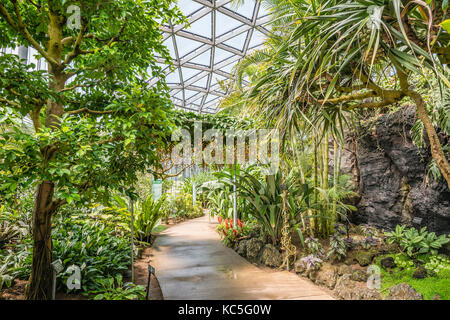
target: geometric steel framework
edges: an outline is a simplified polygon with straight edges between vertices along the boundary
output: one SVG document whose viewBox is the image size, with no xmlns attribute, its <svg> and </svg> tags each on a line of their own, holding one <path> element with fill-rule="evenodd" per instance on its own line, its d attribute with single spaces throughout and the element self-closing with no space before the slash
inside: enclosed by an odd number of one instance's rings
<svg viewBox="0 0 450 320">
<path fill-rule="evenodd" d="M 179 26 L 170 24 L 162 26 L 164 43 L 168 48 L 173 58 L 174 71 L 164 64 L 163 58 L 157 58 L 166 75 L 166 81 L 170 89 L 170 95 L 175 107 L 202 113 L 216 113 L 219 100 L 227 94 L 220 85 L 221 81 L 231 78 L 232 68 L 249 52 L 261 46 L 269 32 L 265 26 L 269 21 L 268 13 L 261 5 L 259 1 L 247 0 L 238 7 L 231 4 L 231 0 L 178 0 L 178 6 L 189 21 L 190 27 Z"/>
</svg>

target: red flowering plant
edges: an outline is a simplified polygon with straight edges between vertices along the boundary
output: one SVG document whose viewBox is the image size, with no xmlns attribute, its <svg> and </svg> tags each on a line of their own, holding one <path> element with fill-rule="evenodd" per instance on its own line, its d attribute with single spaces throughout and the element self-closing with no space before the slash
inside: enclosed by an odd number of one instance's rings
<svg viewBox="0 0 450 320">
<path fill-rule="evenodd" d="M 252 228 L 252 224 L 247 221 L 244 222 L 238 219 L 236 227 L 234 229 L 233 222 L 233 218 L 226 218 L 218 217 L 219 224 L 217 228 L 220 235 L 224 244 L 229 247 L 233 247 L 237 242 L 248 235 Z"/>
</svg>

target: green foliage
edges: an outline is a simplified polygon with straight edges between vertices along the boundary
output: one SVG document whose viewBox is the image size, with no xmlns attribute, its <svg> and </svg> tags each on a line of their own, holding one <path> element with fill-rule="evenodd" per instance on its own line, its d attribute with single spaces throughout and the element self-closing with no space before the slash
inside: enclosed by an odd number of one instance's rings
<svg viewBox="0 0 450 320">
<path fill-rule="evenodd" d="M 124 237 L 128 237 L 131 232 L 130 224 L 131 226 L 131 216 L 127 208 L 120 208 L 117 203 L 107 207 L 103 207 L 99 205 L 94 205 L 94 213 L 90 215 L 90 219 L 99 222 L 106 227 L 111 230 L 114 235 Z"/>
<path fill-rule="evenodd" d="M 261 180 L 257 179 L 250 171 L 244 171 L 236 176 L 236 181 L 233 180 L 233 176 L 227 172 L 222 172 L 218 174 L 224 184 L 231 186 L 235 183 L 239 198 L 245 199 L 251 209 L 251 215 L 257 222 L 265 233 L 269 235 L 274 245 L 279 243 L 284 220 L 283 211 L 284 194 L 281 188 L 283 184 L 288 191 L 286 200 L 290 226 L 293 227 L 299 223 L 300 219 L 299 212 L 303 212 L 303 206 L 310 192 L 310 190 L 307 185 L 300 186 L 292 184 L 288 179 L 283 179 L 280 169 L 275 175 L 267 175 Z"/>
<path fill-rule="evenodd" d="M 2 249 L 6 244 L 10 243 L 15 240 L 22 238 L 28 234 L 27 224 L 25 226 L 24 222 L 17 218 L 14 214 L 8 213 L 1 213 L 0 220 L 0 249 Z"/>
<path fill-rule="evenodd" d="M 305 244 L 308 250 L 308 252 L 314 256 L 318 256 L 316 257 L 322 256 L 324 255 L 324 251 L 322 246 L 318 239 L 311 237 L 309 237 L 305 239 Z"/>
<path fill-rule="evenodd" d="M 191 194 L 182 192 L 173 197 L 168 197 L 161 207 L 163 217 L 167 223 L 169 218 L 180 219 L 190 219 L 199 217 L 203 215 L 203 209 L 201 201 L 196 201 L 195 206 L 193 203 L 193 199 Z"/>
<path fill-rule="evenodd" d="M 223 218 L 228 218 L 232 217 L 233 213 L 233 195 L 228 190 L 228 188 L 222 189 L 219 189 L 225 186 L 217 181 L 213 184 L 210 183 L 209 186 L 218 187 L 212 190 L 208 193 L 207 200 L 208 206 L 211 211 L 211 216 L 219 216 Z"/>
<path fill-rule="evenodd" d="M 434 275 L 440 277 L 449 277 L 450 275 L 450 260 L 444 256 L 440 255 L 436 256 L 431 256 L 428 262 L 424 264 L 424 268 L 428 271 L 429 274 Z"/>
<path fill-rule="evenodd" d="M 340 260 L 346 257 L 347 251 L 347 247 L 343 237 L 338 234 L 334 234 L 330 239 L 330 245 L 329 249 L 327 253 L 327 257 L 329 258 L 334 256 L 335 257 L 339 260 Z"/>
<path fill-rule="evenodd" d="M 380 267 L 381 273 L 381 291 L 382 295 L 387 295 L 389 291 L 388 289 L 400 283 L 408 283 L 424 296 L 424 300 L 432 300 L 436 294 L 440 295 L 442 300 L 450 300 L 450 270 L 448 266 L 448 259 L 439 256 L 439 259 L 435 256 L 429 254 L 425 255 L 419 255 L 415 258 L 423 262 L 425 267 L 429 272 L 433 266 L 440 265 L 444 265 L 437 273 L 431 272 L 425 279 L 416 279 L 412 277 L 415 270 L 414 264 L 409 257 L 402 254 L 398 254 L 394 255 L 388 255 L 380 256 L 376 258 L 375 264 Z M 384 270 L 380 264 L 381 259 L 389 256 L 393 257 L 395 261 L 400 267 L 391 272 Z M 442 261 L 437 264 L 436 261 Z"/>
<path fill-rule="evenodd" d="M 162 204 L 165 200 L 165 197 L 160 197 L 157 201 L 153 200 L 151 195 L 146 198 L 146 199 L 136 202 L 135 211 L 134 227 L 135 237 L 140 241 L 144 241 L 149 242 L 152 232 L 158 222 L 159 222 L 163 215 L 163 211 L 161 209 Z"/>
<path fill-rule="evenodd" d="M 193 135 L 195 122 L 202 122 L 202 130 L 203 132 L 210 129 L 217 129 L 223 132 L 228 129 L 233 129 L 237 130 L 240 129 L 245 130 L 249 129 L 253 127 L 253 122 L 249 119 L 245 119 L 233 117 L 225 115 L 217 114 L 214 115 L 201 113 L 188 112 L 180 110 L 174 111 L 176 124 L 180 127 L 186 129 Z"/>
<path fill-rule="evenodd" d="M 8 130 L 0 132 L 0 199 L 11 198 L 17 189 L 35 186 L 41 181 L 51 181 L 56 187 L 53 200 L 57 203 L 78 203 L 105 202 L 113 189 L 133 194 L 135 190 L 128 188 L 137 178 L 137 174 L 152 166 L 158 166 L 159 158 L 155 152 L 156 147 L 164 148 L 174 127 L 170 111 L 171 105 L 161 68 L 157 65 L 156 56 L 161 56 L 170 64 L 171 59 L 160 32 L 159 25 L 164 22 L 181 23 L 186 22 L 177 7 L 169 0 L 155 2 L 127 0 L 110 2 L 106 5 L 99 5 L 97 1 L 61 1 L 43 2 L 38 7 L 28 2 L 0 2 L 0 25 L 1 29 L 0 46 L 14 48 L 20 44 L 38 51 L 37 58 L 42 58 L 53 67 L 46 71 L 31 71 L 32 66 L 26 66 L 11 55 L 0 54 L 0 117 L 2 125 L 8 126 Z M 72 15 L 65 9 L 73 3 L 82 9 L 82 30 L 69 29 L 66 23 L 56 24 L 53 31 L 48 28 L 50 15 L 56 21 L 66 21 Z M 33 128 L 24 128 L 22 119 L 26 115 L 33 115 Z M 49 40 L 55 42 L 52 47 L 57 46 L 63 50 L 59 55 L 47 49 Z M 149 89 L 147 80 L 156 75 L 160 80 Z M 17 27 L 19 16 L 26 29 Z M 55 79 L 59 80 L 58 89 L 54 83 Z M 48 103 L 55 107 L 45 108 Z M 67 42 L 61 44 L 61 37 Z"/>
<path fill-rule="evenodd" d="M 421 228 L 423 229 L 418 230 L 414 228 L 405 229 L 405 226 L 397 225 L 395 230 L 391 232 L 386 233 L 388 243 L 396 243 L 409 255 L 407 256 L 413 257 L 419 254 L 431 253 L 432 254 L 437 254 L 438 249 L 450 241 L 450 238 L 446 235 L 437 236 L 434 232 L 430 232 L 426 231 L 426 227 Z"/>
<path fill-rule="evenodd" d="M 145 300 L 146 296 L 146 292 L 144 287 L 140 285 L 136 285 L 132 283 L 127 283 L 123 284 L 122 275 L 118 274 L 115 278 L 112 277 L 100 280 L 99 283 L 102 289 L 94 290 L 90 291 L 87 293 L 90 299 L 97 300 Z"/>
<path fill-rule="evenodd" d="M 6 269 L 6 265 L 2 265 L 0 268 L 0 292 L 3 288 L 3 287 L 7 288 L 11 286 L 12 285 L 13 277 L 5 273 Z"/>
<path fill-rule="evenodd" d="M 255 226 L 251 222 L 247 221 L 241 221 L 239 218 L 237 221 L 237 226 L 233 226 L 233 218 L 224 219 L 219 216 L 218 218 L 219 224 L 217 227 L 218 232 L 222 239 L 222 242 L 229 247 L 234 247 L 240 238 L 248 236 Z"/>
<path fill-rule="evenodd" d="M 30 237 L 23 238 L 19 243 L 15 244 L 9 249 L 3 252 L 0 251 L 0 262 L 3 269 L 3 273 L 13 278 L 16 278 L 24 280 L 28 279 L 30 272 L 30 267 L 32 259 L 32 242 Z"/>
<path fill-rule="evenodd" d="M 67 272 L 68 267 L 74 265 L 79 266 L 81 270 L 81 290 L 84 292 L 95 290 L 100 290 L 101 286 L 99 281 L 105 278 L 114 277 L 127 271 L 130 265 L 130 247 L 129 240 L 125 238 L 119 237 L 113 235 L 113 229 L 92 220 L 82 217 L 79 219 L 65 219 L 57 223 L 56 227 L 53 234 L 53 259 L 60 259 L 63 263 L 65 271 L 58 276 L 58 288 L 61 290 L 68 290 L 65 284 L 68 278 L 72 274 Z"/>
</svg>

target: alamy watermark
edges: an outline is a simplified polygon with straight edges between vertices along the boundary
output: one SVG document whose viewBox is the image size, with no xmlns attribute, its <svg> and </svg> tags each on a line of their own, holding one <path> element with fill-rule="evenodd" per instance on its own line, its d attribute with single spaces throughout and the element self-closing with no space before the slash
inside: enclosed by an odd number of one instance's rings
<svg viewBox="0 0 450 320">
<path fill-rule="evenodd" d="M 376 265 L 370 265 L 367 270 L 367 274 L 369 274 L 369 276 L 366 283 L 368 288 L 371 289 L 377 289 L 377 290 L 381 289 L 381 272 L 380 268 Z"/>
<path fill-rule="evenodd" d="M 194 124 L 194 132 L 193 139 L 189 130 L 183 129 L 179 129 L 172 134 L 172 142 L 179 142 L 173 149 L 171 155 L 171 160 L 173 164 L 178 165 L 205 164 L 209 165 L 214 164 L 221 165 L 225 164 L 234 165 L 232 164 L 247 165 L 256 164 L 261 165 L 264 174 L 269 175 L 274 174 L 278 171 L 280 159 L 279 153 L 280 149 L 279 131 L 263 129 L 257 130 L 240 130 L 230 129 L 223 131 L 216 129 L 211 129 L 207 130 L 203 133 L 201 122 L 197 121 Z"/>
<path fill-rule="evenodd" d="M 79 6 L 75 5 L 69 5 L 66 11 L 70 15 L 67 20 L 67 27 L 72 30 L 77 30 L 81 29 L 81 10 Z"/>
</svg>

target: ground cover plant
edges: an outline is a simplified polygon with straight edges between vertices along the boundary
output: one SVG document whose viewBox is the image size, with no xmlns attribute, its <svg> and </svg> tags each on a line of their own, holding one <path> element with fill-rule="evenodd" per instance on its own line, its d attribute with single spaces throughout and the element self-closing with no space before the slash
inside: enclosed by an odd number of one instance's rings
<svg viewBox="0 0 450 320">
<path fill-rule="evenodd" d="M 377 260 L 376 264 L 381 268 L 381 293 L 386 296 L 389 288 L 401 283 L 408 283 L 424 296 L 424 300 L 431 300 L 435 299 L 450 300 L 450 261 L 447 257 L 427 254 L 419 255 L 416 262 L 422 264 L 429 274 L 427 277 L 421 278 L 413 277 L 416 269 L 415 262 L 410 258 L 402 253 L 394 255 L 380 256 Z M 387 257 L 393 257 L 397 266 L 395 270 L 384 270 L 380 264 L 380 260 Z"/>
</svg>

